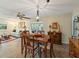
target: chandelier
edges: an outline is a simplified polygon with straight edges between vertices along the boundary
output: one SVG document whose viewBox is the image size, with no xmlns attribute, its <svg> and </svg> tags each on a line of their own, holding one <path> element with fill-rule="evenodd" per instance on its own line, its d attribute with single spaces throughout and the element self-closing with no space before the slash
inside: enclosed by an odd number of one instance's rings
<svg viewBox="0 0 79 59">
<path fill-rule="evenodd" d="M 46 2 L 44 6 L 42 7 L 41 8 L 39 2 L 40 4 L 39 0 L 37 4 L 37 9 L 36 14 L 37 12 L 36 16 L 36 20 L 39 21 L 39 11 L 40 13 L 39 9 L 41 9 L 45 8 L 50 1 L 51 0 L 47 0 L 44 2 Z"/>
</svg>

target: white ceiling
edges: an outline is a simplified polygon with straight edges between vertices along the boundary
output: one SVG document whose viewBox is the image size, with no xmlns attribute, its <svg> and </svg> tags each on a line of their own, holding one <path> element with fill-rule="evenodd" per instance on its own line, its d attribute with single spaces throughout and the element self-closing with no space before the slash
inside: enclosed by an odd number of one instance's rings
<svg viewBox="0 0 79 59">
<path fill-rule="evenodd" d="M 0 0 L 0 16 L 7 17 L 16 17 L 17 12 L 19 12 L 19 11 L 23 13 L 27 16 L 31 17 L 35 17 L 36 15 L 36 5 L 38 0 Z M 66 13 L 72 12 L 72 11 L 76 5 L 77 7 L 79 3 L 79 0 L 50 0 L 49 4 L 44 8 L 42 8 L 45 3 L 43 2 L 46 0 L 40 0 L 41 4 L 40 2 L 40 7 L 43 9 L 40 9 L 40 16 L 45 16 L 56 15 L 60 15 Z"/>
</svg>

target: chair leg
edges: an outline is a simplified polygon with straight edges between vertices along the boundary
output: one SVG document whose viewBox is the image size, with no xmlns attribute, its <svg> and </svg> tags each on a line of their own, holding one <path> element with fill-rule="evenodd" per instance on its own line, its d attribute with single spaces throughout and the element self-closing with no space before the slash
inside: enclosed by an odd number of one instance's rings
<svg viewBox="0 0 79 59">
<path fill-rule="evenodd" d="M 22 45 L 21 50 L 22 55 L 23 53 L 24 47 Z"/>
<path fill-rule="evenodd" d="M 34 58 L 35 57 L 34 54 L 34 48 L 32 51 L 32 57 Z"/>
<path fill-rule="evenodd" d="M 1 43 L 1 38 L 0 40 L 0 45 Z"/>
<path fill-rule="evenodd" d="M 50 55 L 51 59 L 53 54 L 54 58 L 55 56 L 53 48 L 53 45 L 51 45 L 50 48 Z"/>
<path fill-rule="evenodd" d="M 41 47 L 38 47 L 38 50 L 37 50 L 39 58 L 41 58 L 42 54 L 41 49 Z"/>
<path fill-rule="evenodd" d="M 44 59 L 45 57 L 45 48 L 43 51 Z"/>
<path fill-rule="evenodd" d="M 21 38 L 21 53 L 23 54 L 24 47 L 23 44 L 23 40 Z"/>
<path fill-rule="evenodd" d="M 24 57 L 26 58 L 27 52 L 27 46 L 25 46 L 25 53 Z"/>
<path fill-rule="evenodd" d="M 45 47 L 43 51 L 44 51 L 44 57 L 47 58 L 47 44 L 45 44 Z"/>
<path fill-rule="evenodd" d="M 45 49 L 43 50 L 44 54 L 45 59 L 47 57 L 47 53 Z"/>
<path fill-rule="evenodd" d="M 55 58 L 55 54 L 53 49 L 52 48 L 52 53 Z"/>
</svg>

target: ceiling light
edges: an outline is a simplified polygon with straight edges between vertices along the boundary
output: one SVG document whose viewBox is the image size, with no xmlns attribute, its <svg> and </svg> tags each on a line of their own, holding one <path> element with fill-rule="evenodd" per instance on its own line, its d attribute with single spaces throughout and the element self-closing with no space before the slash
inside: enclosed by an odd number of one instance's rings
<svg viewBox="0 0 79 59">
<path fill-rule="evenodd" d="M 40 3 L 39 5 L 39 0 L 37 6 L 37 11 L 36 20 L 39 21 L 39 9 L 41 9 L 43 8 L 39 7 Z M 45 8 L 50 1 L 51 0 L 46 0 L 46 4 L 42 7 Z"/>
</svg>

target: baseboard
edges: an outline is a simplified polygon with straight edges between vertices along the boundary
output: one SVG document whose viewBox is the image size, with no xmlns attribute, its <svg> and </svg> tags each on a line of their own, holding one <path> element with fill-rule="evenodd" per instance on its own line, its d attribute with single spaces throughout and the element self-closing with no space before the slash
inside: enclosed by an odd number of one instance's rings
<svg viewBox="0 0 79 59">
<path fill-rule="evenodd" d="M 62 44 L 66 44 L 66 45 L 70 43 L 68 42 L 62 42 Z"/>
</svg>

